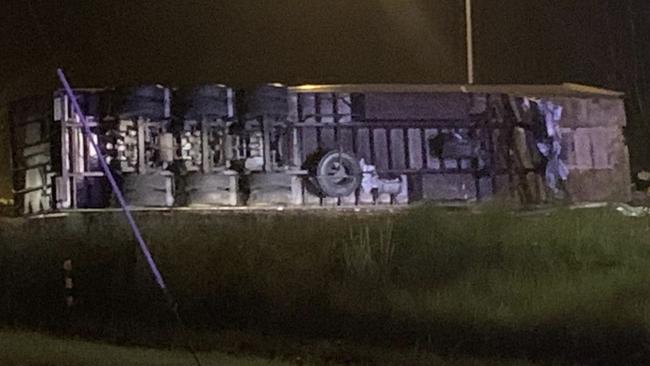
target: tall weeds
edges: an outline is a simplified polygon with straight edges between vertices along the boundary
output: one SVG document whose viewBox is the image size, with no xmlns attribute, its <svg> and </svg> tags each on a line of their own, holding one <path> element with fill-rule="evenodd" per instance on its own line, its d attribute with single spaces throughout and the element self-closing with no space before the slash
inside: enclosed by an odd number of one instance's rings
<svg viewBox="0 0 650 366">
<path fill-rule="evenodd" d="M 343 241 L 342 250 L 342 254 L 346 270 L 347 276 L 352 279 L 370 280 L 377 281 L 388 281 L 393 265 L 393 260 L 395 252 L 396 243 L 393 239 L 393 222 L 389 220 L 382 225 L 372 228 L 367 224 L 357 227 L 350 227 L 348 238 Z"/>
</svg>

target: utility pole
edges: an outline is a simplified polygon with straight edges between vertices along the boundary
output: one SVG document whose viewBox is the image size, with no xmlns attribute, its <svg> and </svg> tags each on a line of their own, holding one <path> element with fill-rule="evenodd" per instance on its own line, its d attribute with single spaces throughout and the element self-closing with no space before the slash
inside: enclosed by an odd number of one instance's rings
<svg viewBox="0 0 650 366">
<path fill-rule="evenodd" d="M 473 35 L 472 12 L 472 0 L 465 0 L 466 26 L 466 35 L 467 57 L 467 81 L 469 85 L 474 84 L 474 66 L 473 43 Z"/>
</svg>

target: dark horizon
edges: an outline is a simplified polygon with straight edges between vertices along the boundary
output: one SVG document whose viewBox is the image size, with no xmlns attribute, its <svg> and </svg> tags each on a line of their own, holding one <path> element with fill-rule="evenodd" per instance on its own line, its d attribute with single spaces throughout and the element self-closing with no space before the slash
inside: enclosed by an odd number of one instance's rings
<svg viewBox="0 0 650 366">
<path fill-rule="evenodd" d="M 433 1 L 413 0 L 396 5 L 387 0 L 341 1 L 298 3 L 291 1 L 246 1 L 237 3 L 221 1 L 198 1 L 192 6 L 171 1 L 142 4 L 119 4 L 109 1 L 80 2 L 31 0 L 9 4 L 3 22 L 2 48 L 5 54 L 0 79 L 15 89 L 8 92 L 12 96 L 22 96 L 24 91 L 35 91 L 56 86 L 54 71 L 58 67 L 65 68 L 76 85 L 83 86 L 151 82 L 182 84 L 212 81 L 245 86 L 267 82 L 280 81 L 290 84 L 391 82 L 432 83 L 465 81 L 465 33 L 463 1 Z M 497 4 L 475 1 L 474 11 L 477 83 L 555 83 L 569 81 L 612 87 L 616 82 L 606 70 L 612 70 L 612 30 L 620 30 L 624 6 L 611 7 L 604 1 L 572 1 L 554 5 L 506 0 Z"/>
</svg>

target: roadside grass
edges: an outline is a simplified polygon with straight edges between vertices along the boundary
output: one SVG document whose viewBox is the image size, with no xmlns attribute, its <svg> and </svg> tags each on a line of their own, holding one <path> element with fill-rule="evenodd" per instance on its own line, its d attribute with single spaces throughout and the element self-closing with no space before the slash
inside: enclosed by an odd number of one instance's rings
<svg viewBox="0 0 650 366">
<path fill-rule="evenodd" d="M 0 330 L 0 363 L 4 366 L 111 366 L 115 365 L 126 366 L 150 366 L 195 365 L 194 361 L 189 353 L 183 349 L 166 350 L 136 347 L 124 347 L 69 338 L 62 338 L 35 332 L 8 330 Z M 242 355 L 242 351 L 214 352 L 202 352 L 197 355 L 203 366 L 247 366 L 326 365 L 344 364 L 353 365 L 378 365 L 374 360 L 381 359 L 381 364 L 392 365 L 402 365 L 463 366 L 478 365 L 511 366 L 535 366 L 528 361 L 477 359 L 469 358 L 445 359 L 415 349 L 407 353 L 401 354 L 377 348 L 368 348 L 356 349 L 353 356 L 346 355 L 340 350 L 336 350 L 334 344 L 324 341 L 309 347 L 302 346 L 297 348 L 293 357 L 282 356 L 286 360 Z M 262 340 L 257 336 L 229 333 L 221 336 L 231 337 L 239 342 L 273 343 L 278 340 Z"/>
<path fill-rule="evenodd" d="M 0 331 L 0 363 L 4 366 L 105 366 L 154 366 L 193 365 L 194 362 L 190 354 L 182 350 L 169 351 L 130 347 L 130 348 L 71 339 L 62 339 L 31 332 Z M 235 366 L 290 365 L 291 363 L 246 356 L 233 356 L 215 352 L 199 354 L 200 359 L 205 366 L 212 365 Z"/>
<path fill-rule="evenodd" d="M 170 286 L 179 299 L 183 315 L 198 334 L 231 329 L 269 335 L 254 342 L 267 342 L 275 337 L 342 340 L 356 351 L 371 347 L 407 352 L 416 349 L 448 359 L 525 359 L 547 363 L 632 364 L 650 360 L 650 220 L 624 217 L 610 208 L 583 210 L 558 209 L 551 212 L 524 215 L 497 207 L 480 207 L 476 210 L 449 210 L 424 206 L 394 213 L 352 214 L 293 212 L 262 214 L 137 213 L 137 219 Z M 75 333 L 120 343 L 135 339 L 139 345 L 160 345 L 170 341 L 155 331 L 146 332 L 136 329 L 134 320 L 159 328 L 170 327 L 170 319 L 141 260 L 135 255 L 134 244 L 120 214 L 87 214 L 4 225 L 0 237 L 0 280 L 7 284 L 0 294 L 6 322 L 46 327 L 65 327 Z M 71 317 L 63 317 L 60 263 L 66 258 L 73 258 L 79 303 Z M 212 342 L 205 337 L 195 340 L 199 349 L 223 349 L 224 342 Z M 380 356 L 362 359 L 369 364 L 379 364 Z M 278 349 L 292 348 L 286 344 L 277 344 Z"/>
</svg>

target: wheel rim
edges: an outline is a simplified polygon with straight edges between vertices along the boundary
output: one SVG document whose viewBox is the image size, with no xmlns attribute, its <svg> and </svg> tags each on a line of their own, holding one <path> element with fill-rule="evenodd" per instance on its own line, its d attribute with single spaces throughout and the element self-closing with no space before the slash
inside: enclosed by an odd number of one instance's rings
<svg viewBox="0 0 650 366">
<path fill-rule="evenodd" d="M 333 197 L 339 197 L 346 196 L 354 192 L 358 187 L 360 183 L 360 169 L 355 159 L 344 153 L 332 152 L 325 155 L 320 162 L 317 171 L 317 178 L 319 183 L 320 189 L 325 195 Z"/>
</svg>

